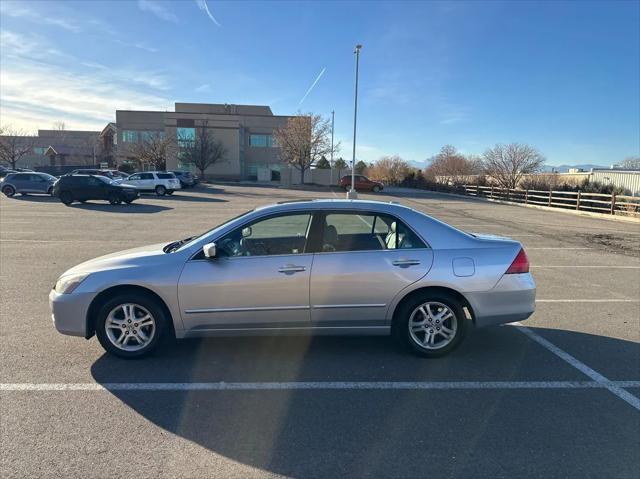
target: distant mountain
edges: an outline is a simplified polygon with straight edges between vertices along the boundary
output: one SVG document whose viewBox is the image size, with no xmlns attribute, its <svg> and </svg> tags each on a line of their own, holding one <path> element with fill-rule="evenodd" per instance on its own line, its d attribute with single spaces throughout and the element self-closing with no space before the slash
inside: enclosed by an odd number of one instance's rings
<svg viewBox="0 0 640 479">
<path fill-rule="evenodd" d="M 554 171 L 560 173 L 565 173 L 569 171 L 569 169 L 574 168 L 581 169 L 587 172 L 593 169 L 606 169 L 610 168 L 610 165 L 586 164 L 577 164 L 575 165 L 545 165 L 542 171 L 549 172 Z"/>
</svg>

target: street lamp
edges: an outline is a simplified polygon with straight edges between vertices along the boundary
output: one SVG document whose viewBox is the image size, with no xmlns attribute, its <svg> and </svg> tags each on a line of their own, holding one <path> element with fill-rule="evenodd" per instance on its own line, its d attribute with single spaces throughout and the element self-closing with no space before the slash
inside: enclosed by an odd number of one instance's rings
<svg viewBox="0 0 640 479">
<path fill-rule="evenodd" d="M 359 56 L 362 45 L 358 44 L 355 48 L 356 61 L 355 78 L 355 89 L 354 112 L 353 142 L 352 163 L 352 174 L 351 189 L 347 193 L 347 199 L 357 199 L 357 192 L 355 188 L 355 170 L 356 148 L 356 133 L 357 117 L 358 95 L 358 87 L 359 65 Z"/>
<path fill-rule="evenodd" d="M 333 187 L 333 165 L 334 143 L 334 129 L 335 111 L 332 111 L 331 138 L 330 164 L 330 187 Z"/>
</svg>

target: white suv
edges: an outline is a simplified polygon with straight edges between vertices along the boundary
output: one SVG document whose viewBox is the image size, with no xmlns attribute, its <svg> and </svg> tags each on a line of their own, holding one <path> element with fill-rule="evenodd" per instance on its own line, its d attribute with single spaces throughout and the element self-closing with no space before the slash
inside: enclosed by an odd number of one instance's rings
<svg viewBox="0 0 640 479">
<path fill-rule="evenodd" d="M 123 181 L 123 184 L 132 186 L 141 191 L 155 191 L 156 194 L 160 196 L 167 194 L 171 195 L 176 190 L 182 188 L 179 180 L 173 173 L 161 171 L 150 171 L 148 172 L 142 172 L 133 174 Z"/>
</svg>

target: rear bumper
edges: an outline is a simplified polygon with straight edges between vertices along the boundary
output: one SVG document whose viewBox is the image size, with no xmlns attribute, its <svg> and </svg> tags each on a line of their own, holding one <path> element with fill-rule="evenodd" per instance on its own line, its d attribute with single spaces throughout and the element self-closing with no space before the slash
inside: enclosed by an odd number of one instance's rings
<svg viewBox="0 0 640 479">
<path fill-rule="evenodd" d="M 86 324 L 87 314 L 89 306 L 96 293 L 82 293 L 60 294 L 52 289 L 49 296 L 49 303 L 55 328 L 60 333 L 67 335 L 87 337 Z"/>
<path fill-rule="evenodd" d="M 512 274 L 504 275 L 492 290 L 484 292 L 465 293 L 466 297 L 472 307 L 476 326 L 481 327 L 524 320 L 531 316 L 535 310 L 536 285 L 530 273 L 523 274 Z"/>
</svg>

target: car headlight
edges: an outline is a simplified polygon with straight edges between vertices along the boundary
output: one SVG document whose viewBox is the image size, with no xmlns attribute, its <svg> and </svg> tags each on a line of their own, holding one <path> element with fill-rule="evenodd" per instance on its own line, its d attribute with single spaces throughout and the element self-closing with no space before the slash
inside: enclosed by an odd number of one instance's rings
<svg viewBox="0 0 640 479">
<path fill-rule="evenodd" d="M 88 274 L 74 274 L 60 277 L 56 283 L 54 288 L 57 293 L 62 294 L 69 294 L 73 292 L 81 283 L 88 275 Z"/>
</svg>

